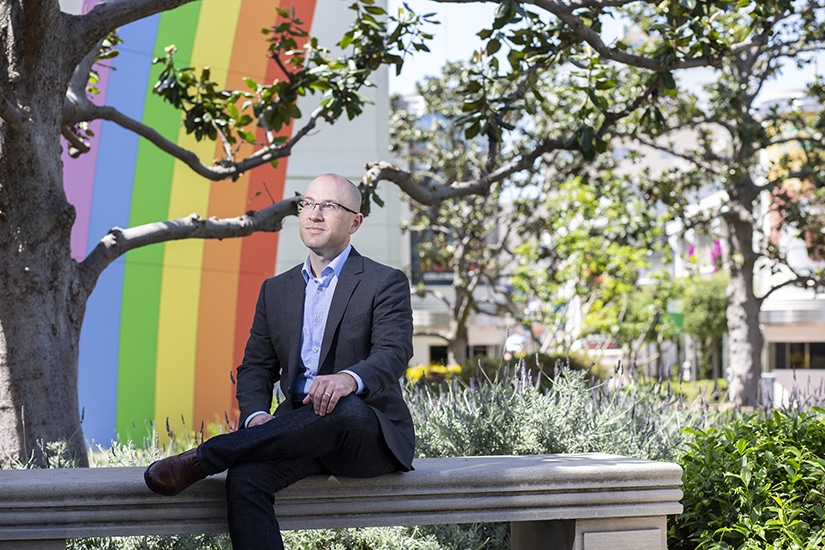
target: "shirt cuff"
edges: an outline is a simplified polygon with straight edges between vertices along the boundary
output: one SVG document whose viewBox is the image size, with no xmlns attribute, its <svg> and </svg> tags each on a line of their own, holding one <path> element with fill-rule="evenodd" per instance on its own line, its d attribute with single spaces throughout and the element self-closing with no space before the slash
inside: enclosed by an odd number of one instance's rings
<svg viewBox="0 0 825 550">
<path fill-rule="evenodd" d="M 251 421 L 254 417 L 259 416 L 263 414 L 267 414 L 267 412 L 262 410 L 261 411 L 257 411 L 250 414 L 246 419 L 244 424 L 244 428 L 249 426 L 250 419 Z"/>
<path fill-rule="evenodd" d="M 345 369 L 339 372 L 345 373 L 353 377 L 357 383 L 357 387 L 356 394 L 360 394 L 364 392 L 364 384 L 360 376 L 354 372 L 347 369 Z"/>
</svg>

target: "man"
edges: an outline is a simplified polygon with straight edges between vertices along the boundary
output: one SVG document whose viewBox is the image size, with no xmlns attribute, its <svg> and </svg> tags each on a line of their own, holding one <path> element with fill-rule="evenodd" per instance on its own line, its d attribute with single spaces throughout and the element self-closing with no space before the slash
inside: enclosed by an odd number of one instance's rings
<svg viewBox="0 0 825 550">
<path fill-rule="evenodd" d="M 362 223 L 360 191 L 352 182 L 336 174 L 325 174 L 312 181 L 299 205 L 300 238 L 309 251 L 304 264 L 263 282 L 242 364 L 238 367 L 236 394 L 240 409 L 240 430 L 212 437 L 197 448 L 153 463 L 145 472 L 146 485 L 158 494 L 175 495 L 205 476 L 228 470 L 226 484 L 230 536 L 235 550 L 283 549 L 283 545 L 273 506 L 275 492 L 306 476 L 323 473 L 354 477 L 371 477 L 394 471 L 410 471 L 414 448 L 414 427 L 399 384 L 412 353 L 412 319 L 409 284 L 404 273 L 361 256 L 349 242 Z M 285 397 L 273 415 L 269 414 L 275 381 Z"/>
</svg>

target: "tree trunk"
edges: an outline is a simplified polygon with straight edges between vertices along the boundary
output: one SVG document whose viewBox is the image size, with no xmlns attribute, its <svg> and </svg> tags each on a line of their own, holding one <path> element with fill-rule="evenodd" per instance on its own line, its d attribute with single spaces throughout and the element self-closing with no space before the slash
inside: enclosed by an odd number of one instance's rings
<svg viewBox="0 0 825 550">
<path fill-rule="evenodd" d="M 0 39 L 5 49 L 1 62 L 0 101 L 6 101 L 7 110 L 0 124 L 0 294 L 0 463 L 32 460 L 41 465 L 48 459 L 43 452 L 48 442 L 65 441 L 71 454 L 84 466 L 87 462 L 78 406 L 78 342 L 88 289 L 82 283 L 78 267 L 70 254 L 70 235 L 75 213 L 63 190 L 60 135 L 60 115 L 69 75 L 61 66 L 63 31 L 55 26 L 61 21 L 57 2 L 19 4 L 9 3 L 0 8 L 0 18 L 8 25 Z"/>
<path fill-rule="evenodd" d="M 730 248 L 732 255 L 730 266 L 730 278 L 727 290 L 727 320 L 729 340 L 729 361 L 730 367 L 729 400 L 740 405 L 757 405 L 758 384 L 761 373 L 761 355 L 764 339 L 759 324 L 759 312 L 761 304 L 754 292 L 754 270 L 756 255 L 753 250 L 753 226 L 748 220 L 730 217 L 727 221 L 730 237 Z"/>
<path fill-rule="evenodd" d="M 449 330 L 453 337 L 449 339 L 448 346 L 448 365 L 463 365 L 468 359 L 467 354 L 468 340 L 466 324 L 459 323 L 455 320 L 451 320 L 451 325 L 455 325 Z"/>
<path fill-rule="evenodd" d="M 721 337 L 713 337 L 711 344 L 711 376 L 712 380 L 717 381 L 720 377 L 721 349 Z"/>
</svg>

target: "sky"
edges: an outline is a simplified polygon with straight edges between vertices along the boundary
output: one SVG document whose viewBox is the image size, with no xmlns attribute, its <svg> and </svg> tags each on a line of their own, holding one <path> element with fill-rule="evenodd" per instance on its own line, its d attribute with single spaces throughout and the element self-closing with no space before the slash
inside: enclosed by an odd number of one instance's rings
<svg viewBox="0 0 825 550">
<path fill-rule="evenodd" d="M 405 61 L 401 76 L 395 76 L 395 70 L 390 71 L 390 92 L 394 94 L 406 94 L 415 92 L 415 83 L 429 76 L 438 76 L 444 64 L 450 61 L 461 61 L 468 60 L 475 49 L 481 47 L 482 42 L 475 34 L 481 29 L 489 26 L 494 17 L 496 5 L 485 3 L 456 4 L 435 2 L 430 0 L 406 0 L 406 4 L 416 13 L 421 14 L 435 12 L 440 25 L 427 27 L 435 38 L 429 43 L 431 52 L 419 52 Z M 402 0 L 386 0 L 389 14 L 395 14 L 402 4 Z"/>
</svg>

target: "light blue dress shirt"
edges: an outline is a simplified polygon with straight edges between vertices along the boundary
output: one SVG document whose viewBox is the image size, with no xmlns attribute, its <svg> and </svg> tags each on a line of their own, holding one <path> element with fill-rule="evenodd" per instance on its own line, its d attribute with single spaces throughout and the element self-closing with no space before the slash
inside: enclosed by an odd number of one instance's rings
<svg viewBox="0 0 825 550">
<path fill-rule="evenodd" d="M 341 272 L 353 246 L 349 245 L 325 267 L 318 277 L 313 276 L 308 255 L 301 272 L 307 284 L 305 294 L 301 349 L 301 355 L 304 371 L 297 376 L 293 387 L 295 399 L 302 399 L 308 392 L 318 372 L 321 347 L 330 307 L 335 289 Z M 363 383 L 357 375 L 351 371 L 343 370 L 354 378 L 359 386 L 357 392 L 363 391 Z"/>
</svg>

